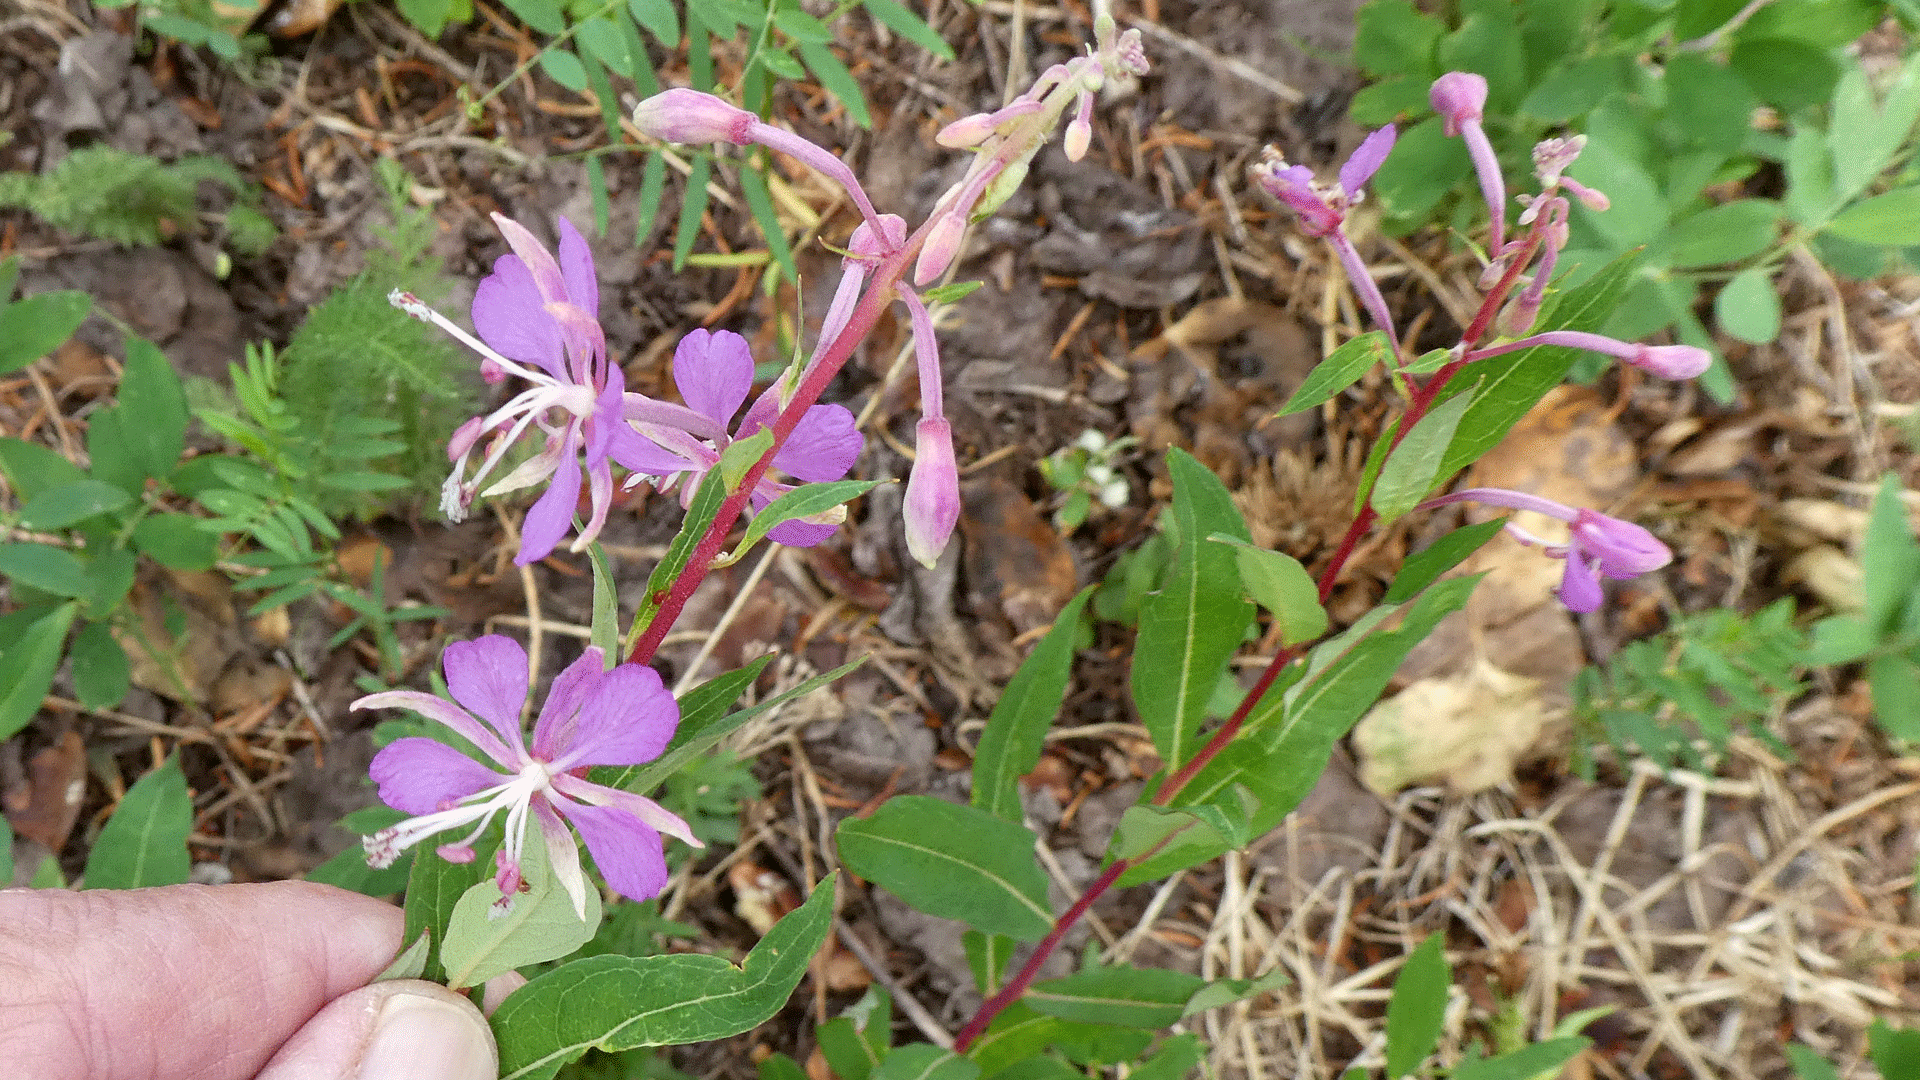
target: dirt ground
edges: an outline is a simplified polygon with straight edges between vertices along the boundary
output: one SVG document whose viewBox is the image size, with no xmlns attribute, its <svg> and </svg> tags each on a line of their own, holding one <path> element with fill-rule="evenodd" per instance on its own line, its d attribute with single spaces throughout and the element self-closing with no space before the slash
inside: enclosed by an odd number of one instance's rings
<svg viewBox="0 0 1920 1080">
<path fill-rule="evenodd" d="M 1863 687 L 1840 672 L 1770 720 L 1792 759 L 1742 738 L 1712 775 L 1615 764 L 1591 784 L 1567 775 L 1564 687 L 1576 671 L 1683 612 L 1796 597 L 1813 612 L 1883 470 L 1920 480 L 1892 425 L 1920 394 L 1915 279 L 1853 285 L 1805 264 L 1785 274 L 1787 325 L 1776 345 L 1731 349 L 1741 397 L 1722 407 L 1690 388 L 1618 376 L 1558 392 L 1475 472 L 1476 483 L 1558 483 L 1649 525 L 1679 553 L 1663 581 L 1578 620 L 1544 600 L 1539 558 L 1511 546 L 1489 553 L 1483 596 L 1409 661 L 1402 683 L 1492 666 L 1529 682 L 1510 726 L 1465 734 L 1463 763 L 1388 797 L 1373 793 L 1348 748 L 1297 814 L 1246 852 L 1101 903 L 1061 965 L 1097 941 L 1108 957 L 1226 976 L 1289 972 L 1282 991 L 1198 1018 L 1218 1075 L 1328 1078 L 1379 1055 L 1385 993 L 1405 951 L 1429 932 L 1447 933 L 1459 983 L 1446 1035 L 1453 1051 L 1504 1030 L 1542 1037 L 1570 1012 L 1612 1005 L 1568 1076 L 1786 1078 L 1781 1042 L 1800 1039 L 1860 1078 L 1868 1022 L 1920 1023 L 1913 867 L 1920 850 L 1920 770 L 1884 742 Z M 740 808 L 741 842 L 690 862 L 662 899 L 663 913 L 700 929 L 690 948 L 738 953 L 770 910 L 833 868 L 832 825 L 896 791 L 962 795 L 970 751 L 999 687 L 1066 601 L 1150 533 L 1169 492 L 1160 451 L 1188 448 L 1233 487 L 1257 539 L 1317 567 L 1345 526 L 1363 450 L 1393 408 L 1384 382 L 1338 412 L 1272 417 L 1324 350 L 1358 326 L 1325 253 L 1248 188 L 1244 170 L 1267 143 L 1326 170 L 1363 134 L 1342 118 L 1357 78 L 1339 62 L 1353 34 L 1351 0 L 1150 0 L 1121 16 L 1144 31 L 1154 72 L 1101 107 L 1087 160 L 1044 153 L 1025 189 L 971 237 L 961 274 L 988 282 L 947 317 L 941 344 L 968 511 L 950 558 L 926 572 L 905 556 L 896 489 L 877 489 L 828 545 L 752 558 L 713 577 L 661 655 L 668 680 L 697 679 L 779 647 L 762 696 L 862 654 L 865 668 L 741 733 L 764 793 Z M 136 251 L 59 235 L 25 214 L 0 215 L 0 253 L 22 256 L 24 289 L 87 288 L 110 314 L 161 345 L 182 373 L 222 380 L 249 340 L 285 342 L 309 308 L 359 271 L 388 213 L 372 165 L 396 159 L 440 228 L 433 250 L 469 289 L 503 248 L 487 217 L 593 219 L 583 152 L 606 142 L 597 107 L 536 74 L 515 77 L 470 120 L 454 94 L 501 83 L 538 45 L 486 0 L 475 23 L 428 43 L 384 4 L 356 3 L 241 70 L 178 46 L 135 45 L 123 16 L 45 0 L 0 1 L 0 169 L 38 171 L 92 141 L 159 156 L 216 154 L 260 184 L 281 238 L 225 275 L 201 237 Z M 181 604 L 196 621 L 193 701 L 136 688 L 118 710 L 81 710 L 63 678 L 33 727 L 0 747 L 0 786 L 17 833 L 58 853 L 70 873 L 125 785 L 178 748 L 196 788 L 195 873 L 209 881 L 297 877 L 352 841 L 332 822 L 373 799 L 364 777 L 372 718 L 345 708 L 376 661 L 365 641 L 324 649 L 346 612 L 303 602 L 284 620 L 241 618 L 246 603 L 215 577 L 142 581 L 142 597 Z M 847 153 L 879 207 L 917 222 L 963 164 L 930 138 L 946 120 L 994 105 L 1089 36 L 1082 5 L 932 0 L 930 18 L 960 55 L 944 64 L 850 16 L 839 40 L 876 117 L 867 132 L 817 92 L 782 90 L 776 120 Z M 341 554 L 350 571 L 386 554 L 390 596 L 448 607 L 449 618 L 404 635 L 411 678 L 422 683 L 442 638 L 496 630 L 530 637 L 557 671 L 591 616 L 585 559 L 561 556 L 515 571 L 512 506 L 448 528 L 427 496 L 351 532 Z M 809 1057 L 810 1027 L 876 981 L 906 1001 L 899 1038 L 958 1029 L 977 1003 L 954 926 L 865 888 L 847 891 L 841 961 L 754 1034 L 673 1055 L 693 1075 L 747 1077 L 766 1048 Z M 1094 877 L 1115 821 L 1160 764 L 1125 700 L 1129 629 L 1102 622 L 1026 795 L 1062 899 Z M 676 171 L 649 236 L 634 245 L 640 154 L 603 158 L 613 195 L 609 230 L 594 241 L 608 342 L 638 389 L 663 389 L 671 345 L 696 325 L 732 328 L 770 347 L 777 313 L 750 270 L 669 266 Z M 0 385 L 0 428 L 61 447 L 111 393 L 120 329 L 98 315 L 60 356 Z M 904 478 L 916 409 L 904 326 L 884 324 L 831 393 L 865 420 L 868 448 L 854 476 Z M 1455 326 L 1475 268 L 1442 236 L 1365 240 L 1395 307 L 1437 343 Z M 1120 459 L 1131 498 L 1064 537 L 1036 462 L 1090 430 L 1141 441 Z M 678 522 L 676 501 L 639 493 L 618 508 L 603 537 L 631 599 Z M 1371 607 L 1404 554 L 1452 522 L 1392 529 L 1364 544 L 1331 605 L 1337 623 Z M 699 251 L 760 247 L 724 170 Z M 822 186 L 792 171 L 783 177 L 838 243 L 857 219 Z M 798 252 L 805 280 L 828 281 L 838 257 L 817 243 Z M 684 57 L 654 56 L 664 84 L 685 83 Z M 1239 661 L 1254 676 L 1271 641 Z"/>
</svg>

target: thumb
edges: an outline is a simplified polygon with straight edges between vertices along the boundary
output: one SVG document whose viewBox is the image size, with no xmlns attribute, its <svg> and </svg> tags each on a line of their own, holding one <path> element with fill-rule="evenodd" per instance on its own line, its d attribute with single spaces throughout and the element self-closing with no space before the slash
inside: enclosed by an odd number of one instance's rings
<svg viewBox="0 0 1920 1080">
<path fill-rule="evenodd" d="M 465 997 L 440 985 L 414 980 L 398 980 L 379 983 L 349 992 L 327 1004 L 287 1041 L 259 1075 L 257 1080 L 497 1080 L 497 1053 L 490 1028 L 478 1009 Z"/>
</svg>

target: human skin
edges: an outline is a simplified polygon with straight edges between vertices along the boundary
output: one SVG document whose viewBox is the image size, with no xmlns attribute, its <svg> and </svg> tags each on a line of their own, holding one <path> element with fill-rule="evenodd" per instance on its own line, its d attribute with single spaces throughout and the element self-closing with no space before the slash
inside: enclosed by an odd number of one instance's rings
<svg viewBox="0 0 1920 1080">
<path fill-rule="evenodd" d="M 7 890 L 0 900 L 0 1071 L 39 1080 L 493 1080 L 498 1067 L 487 1023 L 472 1003 L 441 986 L 406 979 L 368 985 L 392 960 L 402 944 L 403 913 L 389 904 L 327 886 L 301 882 L 208 886 L 187 885 L 125 891 Z"/>
</svg>

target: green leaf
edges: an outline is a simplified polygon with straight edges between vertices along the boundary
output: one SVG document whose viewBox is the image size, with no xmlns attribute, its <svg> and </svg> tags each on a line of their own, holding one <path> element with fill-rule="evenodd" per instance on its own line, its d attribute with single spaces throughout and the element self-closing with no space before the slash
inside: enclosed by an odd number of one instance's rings
<svg viewBox="0 0 1920 1080">
<path fill-rule="evenodd" d="M 1352 385 L 1373 366 L 1388 361 L 1391 356 L 1384 331 L 1370 331 L 1351 339 L 1337 348 L 1317 365 L 1276 415 L 1286 416 L 1316 407 L 1331 399 Z"/>
<path fill-rule="evenodd" d="M 48 491 L 87 479 L 87 474 L 57 453 L 43 446 L 10 437 L 0 437 L 0 465 L 19 500 L 30 500 Z"/>
<path fill-rule="evenodd" d="M 1869 1053 L 1872 1061 L 1883 1077 L 1892 1078 L 1920 1076 L 1920 1030 L 1894 1028 L 1878 1018 L 1869 1028 Z"/>
<path fill-rule="evenodd" d="M 398 8 L 406 20 L 430 40 L 437 40 L 452 17 L 452 0 L 398 0 Z"/>
<path fill-rule="evenodd" d="M 1799 1080 L 1841 1080 L 1836 1067 L 1805 1044 L 1789 1043 L 1783 1048 Z"/>
<path fill-rule="evenodd" d="M 85 888 L 129 889 L 186 883 L 192 866 L 186 844 L 191 830 L 193 813 L 186 780 L 176 757 L 170 756 L 165 763 L 139 779 L 127 792 L 104 826 L 88 856 L 85 872 Z"/>
<path fill-rule="evenodd" d="M 676 229 L 673 253 L 672 269 L 677 273 L 683 268 L 698 237 L 703 216 L 709 203 L 710 195 L 707 187 L 712 171 L 712 155 L 706 152 L 699 152 L 694 155 L 685 189 L 685 194 Z"/>
<path fill-rule="evenodd" d="M 76 695 L 82 704 L 89 709 L 115 708 L 124 698 L 130 686 L 130 664 L 123 649 L 104 622 L 90 622 L 76 635 L 69 652 Z"/>
<path fill-rule="evenodd" d="M 1410 1075 L 1435 1049 L 1444 1026 L 1451 974 L 1444 952 L 1444 933 L 1430 934 L 1408 957 L 1397 977 L 1388 1005 L 1386 1023 L 1386 1076 L 1391 1080 Z"/>
<path fill-rule="evenodd" d="M 941 60 L 953 60 L 955 55 L 952 49 L 931 26 L 895 0 L 861 0 L 862 5 L 874 19 Z"/>
<path fill-rule="evenodd" d="M 1491 1059 L 1464 1061 L 1452 1070 L 1449 1080 L 1535 1080 L 1543 1076 L 1551 1076 L 1590 1046 L 1592 1041 L 1588 1038 L 1575 1036 L 1555 1039 L 1529 1045 Z"/>
<path fill-rule="evenodd" d="M 1011 822 L 1021 822 L 1023 814 L 1017 778 L 1034 770 L 1044 747 L 1045 737 L 1063 703 L 1084 608 L 1094 589 L 1090 585 L 1074 597 L 1057 616 L 1052 626 L 1012 677 L 993 709 L 975 751 L 971 805 Z"/>
<path fill-rule="evenodd" d="M 798 282 L 798 274 L 791 248 L 775 208 L 763 174 L 758 168 L 745 168 L 739 174 L 742 193 L 748 204 L 750 212 L 768 245 L 769 252 L 788 281 Z M 757 161 L 764 167 L 765 156 L 757 156 Z"/>
<path fill-rule="evenodd" d="M 176 468 L 185 446 L 184 439 L 190 413 L 182 384 L 167 357 L 154 344 L 135 336 L 127 340 L 127 360 L 117 395 L 118 406 L 122 414 L 122 433 L 129 453 L 145 475 L 155 479 L 164 478 Z"/>
<path fill-rule="evenodd" d="M 578 94 L 588 89 L 588 77 L 581 59 L 568 49 L 551 44 L 538 55 L 539 66 L 553 81 Z"/>
<path fill-rule="evenodd" d="M 913 907 L 936 917 L 956 919 L 975 929 L 1033 942 L 1044 936 L 1053 925 L 1046 881 L 1034 851 L 1035 836 L 1026 828 L 973 807 L 953 804 L 928 796 L 897 796 L 882 804 L 869 818 L 846 818 L 835 833 L 842 860 L 850 871 L 892 892 Z"/>
<path fill-rule="evenodd" d="M 1828 232 L 1846 239 L 1873 245 L 1906 247 L 1920 244 L 1920 184 L 1896 189 L 1873 197 L 1849 207 L 1834 218 L 1827 228 Z"/>
<path fill-rule="evenodd" d="M 979 280 L 956 281 L 926 289 L 921 294 L 922 301 L 929 307 L 937 303 L 944 304 L 957 303 L 983 286 L 986 282 Z"/>
<path fill-rule="evenodd" d="M 1866 592 L 1865 616 L 1869 624 L 1883 634 L 1894 633 L 1908 604 L 1917 602 L 1914 597 L 1916 583 L 1920 581 L 1920 541 L 1916 541 L 1902 502 L 1899 479 L 1892 473 L 1883 478 L 1872 505 L 1862 551 L 1863 582 Z"/>
<path fill-rule="evenodd" d="M 1739 262 L 1766 250 L 1775 241 L 1783 215 L 1779 203 L 1764 199 L 1739 199 L 1684 218 L 1675 223 L 1669 236 L 1667 259 L 1670 266 L 1679 269 L 1713 266 Z"/>
<path fill-rule="evenodd" d="M 1204 1055 L 1204 1049 L 1197 1034 L 1187 1032 L 1165 1040 L 1150 1057 L 1142 1061 L 1129 1072 L 1127 1080 L 1182 1080 L 1194 1072 Z"/>
<path fill-rule="evenodd" d="M 85 319 L 91 308 L 91 298 L 85 293 L 73 289 L 43 293 L 12 303 L 5 303 L 5 294 L 0 293 L 0 375 L 21 369 L 47 355 L 67 340 Z"/>
<path fill-rule="evenodd" d="M 492 878 L 494 874 L 493 854 L 501 837 L 497 827 L 490 827 L 485 835 L 474 844 L 475 858 L 465 863 L 452 863 L 429 851 L 416 852 L 405 890 L 405 917 L 403 940 L 414 941 L 424 933 L 429 936 L 429 952 L 422 977 L 434 981 L 445 982 L 446 973 L 440 954 L 444 934 L 459 900 L 471 888 Z"/>
<path fill-rule="evenodd" d="M 591 1048 L 614 1052 L 642 1047 L 713 1041 L 753 1029 L 783 1006 L 832 927 L 834 884 L 832 878 L 818 884 L 806 903 L 776 924 L 737 967 L 718 956 L 685 954 L 638 957 L 603 955 L 568 963 L 536 978 L 504 1002 L 491 1018 L 499 1043 L 502 1080 L 546 1080 Z"/>
<path fill-rule="evenodd" d="M 1254 606 L 1243 598 L 1235 556 L 1230 549 L 1202 538 L 1218 533 L 1249 540 L 1246 526 L 1220 479 L 1185 451 L 1170 449 L 1167 460 L 1175 491 L 1171 518 L 1177 541 L 1171 565 L 1159 591 L 1148 596 L 1143 604 L 1131 675 L 1131 692 L 1142 722 L 1146 725 L 1164 761 L 1178 763 L 1187 760 L 1208 701 L 1252 618 Z"/>
<path fill-rule="evenodd" d="M 560 34 L 566 27 L 565 16 L 560 5 L 553 0 L 505 0 L 505 6 L 531 28 L 549 37 Z"/>
<path fill-rule="evenodd" d="M 0 739 L 8 738 L 20 731 L 33 719 L 48 691 L 60 659 L 67 632 L 78 612 L 78 604 L 68 601 L 35 619 L 0 655 Z"/>
<path fill-rule="evenodd" d="M 1469 390 L 1475 400 L 1460 421 L 1457 432 L 1435 475 L 1449 476 L 1482 457 L 1553 387 L 1560 385 L 1578 352 L 1561 347 L 1537 347 L 1473 363 L 1462 373 L 1478 375 L 1478 383 Z M 1543 314 L 1538 329 L 1595 331 L 1612 313 L 1636 269 L 1638 253 L 1628 253 L 1597 272 L 1593 278 L 1557 297 Z"/>
<path fill-rule="evenodd" d="M 879 986 L 870 986 L 860 1000 L 839 1016 L 817 1027 L 816 1038 L 827 1063 L 839 1080 L 868 1080 L 890 1045 L 891 999 Z"/>
<path fill-rule="evenodd" d="M 88 418 L 87 448 L 90 465 L 89 474 L 92 479 L 110 483 L 137 499 L 144 492 L 146 476 L 140 463 L 135 457 L 130 447 L 133 438 L 126 430 L 126 417 L 119 405 L 95 410 Z"/>
<path fill-rule="evenodd" d="M 1373 486 L 1369 501 L 1384 524 L 1392 522 L 1418 505 L 1442 478 L 1438 471 L 1462 419 L 1472 404 L 1471 396 L 1461 393 L 1433 407 L 1389 453 Z"/>
<path fill-rule="evenodd" d="M 466 890 L 454 906 L 440 953 L 451 988 L 476 986 L 492 978 L 527 965 L 567 957 L 593 938 L 602 920 L 602 904 L 598 889 L 588 880 L 586 884 L 584 917 L 576 912 L 572 898 L 553 875 L 546 844 L 536 836 L 522 848 L 521 869 L 525 887 L 504 915 L 492 911 L 502 894 L 495 880 L 484 880 Z"/>
<path fill-rule="evenodd" d="M 776 526 L 786 521 L 821 514 L 864 494 L 885 481 L 866 481 L 844 480 L 833 482 L 801 485 L 783 494 L 754 516 L 738 549 L 743 552 L 763 538 Z"/>
<path fill-rule="evenodd" d="M 15 867 L 12 850 L 14 839 L 13 830 L 4 816 L 0 816 L 0 882 L 9 888 L 13 883 Z M 4 294 L 9 283 L 0 283 L 0 296 Z"/>
<path fill-rule="evenodd" d="M 1126 808 L 1114 833 L 1109 853 L 1111 858 L 1137 860 L 1152 852 L 1150 863 L 1154 878 L 1210 860 L 1224 852 L 1245 846 L 1250 839 L 1249 816 L 1243 809 L 1210 804 L 1171 808 L 1142 803 Z M 1130 871 L 1120 879 L 1122 887 L 1153 879 Z"/>
<path fill-rule="evenodd" d="M 1753 344 L 1764 344 L 1773 341 L 1781 327 L 1782 309 L 1766 268 L 1756 266 L 1740 272 L 1725 284 L 1715 299 L 1715 318 L 1720 329 L 1734 337 Z"/>
<path fill-rule="evenodd" d="M 201 528 L 190 514 L 160 513 L 143 518 L 135 527 L 132 537 L 136 549 L 141 553 L 170 568 L 186 571 L 202 571 L 211 568 L 217 556 L 217 537 Z"/>
<path fill-rule="evenodd" d="M 1430 79 L 1439 74 L 1434 57 L 1436 46 L 1447 29 L 1440 21 L 1417 10 L 1409 0 L 1374 0 L 1359 7 L 1353 48 L 1355 64 L 1375 77 L 1409 74 Z"/>
<path fill-rule="evenodd" d="M 1846 616 L 1836 616 L 1824 619 L 1814 625 L 1811 646 L 1806 657 L 1808 664 L 1826 666 L 1852 662 L 1872 652 L 1878 645 L 1878 635 L 1875 627 L 1864 619 Z"/>
<path fill-rule="evenodd" d="M 41 530 L 63 529 L 100 514 L 119 509 L 131 502 L 131 497 L 123 488 L 87 477 L 43 492 L 27 501 L 20 511 L 20 522 L 23 527 Z"/>
<path fill-rule="evenodd" d="M 1234 548 L 1242 584 L 1253 600 L 1272 614 L 1281 631 L 1282 644 L 1289 646 L 1317 638 L 1327 630 L 1328 617 L 1318 598 L 1318 588 L 1313 578 L 1297 560 L 1281 552 L 1260 548 L 1231 536 L 1214 534 L 1207 537 L 1211 541 L 1228 544 Z"/>
<path fill-rule="evenodd" d="M 1504 519 L 1497 519 L 1460 528 L 1443 536 L 1418 553 L 1406 559 L 1381 603 L 1396 606 L 1412 599 L 1444 574 L 1473 554 L 1504 527 Z"/>
<path fill-rule="evenodd" d="M 722 452 L 714 471 L 720 474 L 729 493 L 738 489 L 750 469 L 773 446 L 773 431 L 763 427 L 747 438 L 734 440 Z"/>
<path fill-rule="evenodd" d="M 590 626 L 590 639 L 592 646 L 600 648 L 609 665 L 617 664 L 620 654 L 620 645 L 618 621 L 618 599 L 613 571 L 605 551 L 597 539 L 588 545 L 593 584 Z"/>
<path fill-rule="evenodd" d="M 627 637 L 625 648 L 628 652 L 659 611 L 673 582 L 689 563 L 698 544 L 726 497 L 726 491 L 718 469 L 709 469 L 701 481 L 683 519 L 682 525 L 650 576 Z"/>
<path fill-rule="evenodd" d="M 670 0 L 628 0 L 628 9 L 634 21 L 644 28 L 661 44 L 672 50 L 679 45 L 681 33 L 674 5 Z"/>
<path fill-rule="evenodd" d="M 1017 942 L 1003 935 L 994 935 L 968 930 L 963 933 L 962 942 L 969 966 L 977 987 L 983 996 L 989 996 L 999 989 Z"/>
<path fill-rule="evenodd" d="M 92 586 L 87 576 L 85 564 L 66 550 L 43 544 L 25 542 L 0 544 L 0 574 L 22 584 L 59 596 L 73 598 L 90 595 Z"/>
<path fill-rule="evenodd" d="M 974 1080 L 982 1074 L 981 1066 L 971 1059 L 926 1043 L 913 1043 L 896 1048 L 886 1055 L 872 1074 L 873 1080 Z"/>
<path fill-rule="evenodd" d="M 830 48 L 823 44 L 801 42 L 798 51 L 815 78 L 846 110 L 850 118 L 863 128 L 872 128 L 872 119 L 857 80 Z"/>
<path fill-rule="evenodd" d="M 379 870 L 368 866 L 363 846 L 355 843 L 307 873 L 304 879 L 375 897 L 384 897 L 401 893 L 406 887 L 418 849 L 404 850 L 394 864 Z M 358 834 L 367 835 L 398 823 L 407 817 L 406 813 L 381 805 L 373 805 L 347 814 L 336 823 L 339 827 Z M 428 950 L 423 944 L 420 960 L 423 967 Z"/>
<path fill-rule="evenodd" d="M 1793 38 L 1766 38 L 1743 33 L 1736 38 L 1729 60 L 1729 67 L 1744 80 L 1755 95 L 1763 102 L 1789 113 L 1826 102 L 1842 71 L 1830 51 Z"/>
<path fill-rule="evenodd" d="M 1884 655 L 1875 658 L 1867 664 L 1866 674 L 1872 693 L 1875 715 L 1882 729 L 1895 738 L 1920 743 L 1920 667 L 1905 656 Z"/>
<path fill-rule="evenodd" d="M 1035 982 L 1021 1000 L 1040 1013 L 1073 1021 L 1157 1030 L 1178 1022 L 1185 1014 L 1187 1002 L 1206 984 L 1201 977 L 1165 968 L 1137 968 L 1121 966 L 1100 966 L 1062 978 Z"/>
</svg>

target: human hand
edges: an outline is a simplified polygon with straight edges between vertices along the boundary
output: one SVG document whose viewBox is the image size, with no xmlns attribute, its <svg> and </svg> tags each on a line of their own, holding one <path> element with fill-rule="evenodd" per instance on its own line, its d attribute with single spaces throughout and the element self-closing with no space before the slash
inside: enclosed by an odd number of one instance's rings
<svg viewBox="0 0 1920 1080">
<path fill-rule="evenodd" d="M 0 1072 L 30 1080 L 496 1080 L 497 1054 L 489 1026 L 472 1002 L 442 986 L 408 979 L 366 985 L 391 962 L 402 943 L 403 914 L 389 904 L 331 887 L 297 881 L 212 887 L 188 885 L 126 891 L 0 890 Z"/>
</svg>

